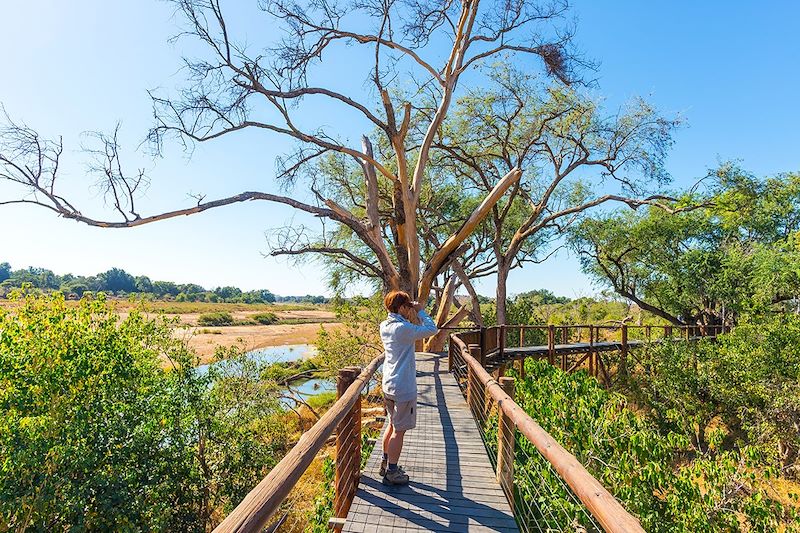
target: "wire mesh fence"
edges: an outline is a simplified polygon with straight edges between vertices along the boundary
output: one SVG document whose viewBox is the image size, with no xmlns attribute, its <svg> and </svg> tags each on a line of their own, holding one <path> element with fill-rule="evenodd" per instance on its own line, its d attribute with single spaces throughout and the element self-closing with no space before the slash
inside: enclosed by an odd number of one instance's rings
<svg viewBox="0 0 800 533">
<path fill-rule="evenodd" d="M 514 402 L 514 379 L 503 375 L 507 368 L 503 365 L 497 367 L 497 379 L 476 370 L 475 365 L 483 357 L 478 344 L 468 345 L 459 340 L 451 338 L 449 355 L 450 367 L 480 428 L 488 454 L 497 473 L 497 478 L 513 508 L 520 529 L 525 532 L 542 531 L 641 531 L 637 520 L 631 516 L 606 491 L 606 501 L 613 500 L 607 509 L 601 509 L 607 527 L 603 529 L 599 520 L 559 472 L 551 459 L 546 458 L 528 435 L 537 430 L 545 440 L 550 437 L 532 420 L 523 427 L 511 420 L 509 402 Z M 505 406 L 501 395 L 489 392 L 489 387 L 497 385 L 506 393 Z M 598 486 L 605 491 L 584 469 L 580 477 L 593 481 L 596 493 Z M 577 462 L 573 456 L 562 450 L 566 459 Z M 585 490 L 586 486 L 579 486 L 577 490 Z M 553 448 L 561 448 L 553 441 Z M 614 525 L 624 524 L 623 529 Z M 474 334 L 467 339 L 475 340 Z M 515 403 L 514 408 L 521 410 Z"/>
</svg>

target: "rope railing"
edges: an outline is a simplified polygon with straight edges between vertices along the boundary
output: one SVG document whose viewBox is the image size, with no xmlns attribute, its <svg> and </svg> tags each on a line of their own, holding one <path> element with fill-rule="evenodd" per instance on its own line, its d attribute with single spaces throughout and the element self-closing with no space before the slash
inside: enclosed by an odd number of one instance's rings
<svg viewBox="0 0 800 533">
<path fill-rule="evenodd" d="M 214 532 L 260 532 L 274 515 L 325 443 L 335 432 L 336 440 L 335 494 L 333 509 L 334 517 L 345 518 L 358 487 L 361 463 L 361 393 L 383 361 L 384 356 L 380 355 L 371 361 L 367 368 L 349 367 L 340 370 L 337 382 L 338 399 L 309 430 L 304 433 L 295 445 L 255 488 L 251 490 L 239 504 L 216 528 Z"/>
<path fill-rule="evenodd" d="M 558 443 L 514 401 L 514 378 L 499 375 L 497 381 L 484 367 L 485 358 L 479 343 L 466 344 L 463 339 L 476 340 L 477 335 L 471 332 L 467 334 L 453 334 L 450 338 L 449 365 L 465 396 L 469 407 L 482 432 L 487 451 L 495 466 L 497 479 L 511 504 L 522 531 L 551 531 L 574 530 L 618 532 L 632 532 L 643 531 L 639 523 L 580 463 L 575 457 Z"/>
</svg>

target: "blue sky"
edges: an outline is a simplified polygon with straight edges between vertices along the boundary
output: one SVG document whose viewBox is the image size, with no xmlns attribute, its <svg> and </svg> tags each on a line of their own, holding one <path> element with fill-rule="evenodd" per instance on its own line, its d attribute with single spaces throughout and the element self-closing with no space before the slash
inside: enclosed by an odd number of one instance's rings
<svg viewBox="0 0 800 533">
<path fill-rule="evenodd" d="M 161 87 L 167 90 L 181 83 L 180 56 L 192 47 L 190 42 L 167 43 L 179 24 L 166 2 L 143 0 L 118 2 L 32 0 L 6 3 L 0 23 L 0 48 L 3 60 L 0 100 L 10 114 L 49 136 L 64 136 L 64 185 L 89 213 L 104 213 L 101 201 L 88 185 L 78 150 L 83 130 L 110 130 L 120 120 L 127 165 L 147 168 L 153 183 L 140 204 L 142 212 L 151 213 L 189 204 L 187 194 L 199 192 L 212 198 L 248 190 L 273 190 L 274 159 L 291 145 L 279 137 L 244 133 L 197 147 L 190 159 L 175 145 L 157 162 L 134 152 L 151 123 L 151 106 L 146 90 Z M 666 114 L 681 113 L 688 125 L 677 133 L 668 165 L 677 185 L 688 185 L 722 160 L 736 159 L 757 175 L 800 170 L 800 116 L 796 96 L 800 80 L 800 41 L 795 37 L 800 5 L 794 2 L 653 2 L 576 0 L 573 11 L 578 18 L 576 45 L 599 64 L 597 93 L 611 109 L 636 95 L 646 96 Z M 10 261 L 14 267 L 46 266 L 60 273 L 92 274 L 116 266 L 157 279 L 198 283 L 205 286 L 236 285 L 246 289 L 267 288 L 279 294 L 327 293 L 318 265 L 297 266 L 261 255 L 266 251 L 265 230 L 287 224 L 315 224 L 314 220 L 280 206 L 252 203 L 129 230 L 102 230 L 55 218 L 49 211 L 20 207 L 0 207 L 0 261 Z M 598 292 L 580 271 L 577 260 L 562 253 L 540 266 L 528 266 L 511 274 L 510 293 L 543 287 L 570 298 Z M 230 2 L 232 25 L 252 37 L 273 32 L 243 2 Z M 339 83 L 359 89 L 361 77 L 337 75 L 350 67 L 342 61 L 325 70 Z M 330 126 L 347 121 L 347 116 L 324 116 Z M 309 119 L 319 117 L 320 110 L 311 104 L 304 109 Z M 492 294 L 490 278 L 479 286 L 480 293 Z"/>
</svg>

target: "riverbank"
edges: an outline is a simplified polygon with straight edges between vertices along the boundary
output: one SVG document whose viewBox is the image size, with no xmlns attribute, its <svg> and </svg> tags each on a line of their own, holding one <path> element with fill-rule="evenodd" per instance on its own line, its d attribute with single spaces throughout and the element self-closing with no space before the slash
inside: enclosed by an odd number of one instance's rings
<svg viewBox="0 0 800 533">
<path fill-rule="evenodd" d="M 222 304 L 175 302 L 150 302 L 145 307 L 150 313 L 163 313 L 176 317 L 184 327 L 175 329 L 175 334 L 185 340 L 189 346 L 200 358 L 199 364 L 206 364 L 214 360 L 214 355 L 218 347 L 241 346 L 246 352 L 264 348 L 288 345 L 314 344 L 321 327 L 331 331 L 339 328 L 343 325 L 336 321 L 336 315 L 327 305 L 267 304 Z M 202 326 L 198 323 L 200 316 L 206 313 L 222 311 L 229 313 L 237 325 L 223 326 Z M 267 325 L 249 323 L 254 315 L 266 312 L 273 313 L 277 318 L 279 323 Z M 122 317 L 126 316 L 129 306 L 118 305 L 119 312 Z"/>
<path fill-rule="evenodd" d="M 213 327 L 215 328 L 193 327 L 182 330 L 178 330 L 178 334 L 184 335 L 189 346 L 201 359 L 200 364 L 211 362 L 217 347 L 229 347 L 241 343 L 247 352 L 261 348 L 287 345 L 310 344 L 315 343 L 320 328 L 324 328 L 328 331 L 340 328 L 343 324 L 335 322 L 319 323 L 260 325 Z"/>
</svg>

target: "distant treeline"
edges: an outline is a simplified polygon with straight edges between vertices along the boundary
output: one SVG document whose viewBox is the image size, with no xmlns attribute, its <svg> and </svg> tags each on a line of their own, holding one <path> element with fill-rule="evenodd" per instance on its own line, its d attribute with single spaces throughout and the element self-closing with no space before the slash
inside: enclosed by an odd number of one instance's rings
<svg viewBox="0 0 800 533">
<path fill-rule="evenodd" d="M 46 292 L 60 291 L 68 297 L 80 298 L 85 292 L 102 292 L 124 297 L 133 294 L 157 299 L 196 302 L 263 303 L 285 302 L 306 303 L 328 303 L 328 297 L 310 295 L 300 296 L 279 296 L 266 289 L 243 291 L 236 287 L 228 286 L 220 287 L 210 290 L 196 284 L 178 284 L 167 281 L 154 281 L 146 276 L 134 276 L 119 268 L 113 268 L 105 272 L 92 276 L 79 276 L 68 274 L 60 276 L 48 269 L 31 267 L 14 271 L 9 263 L 4 262 L 0 264 L 0 297 L 5 298 L 12 289 L 28 285 Z"/>
</svg>

